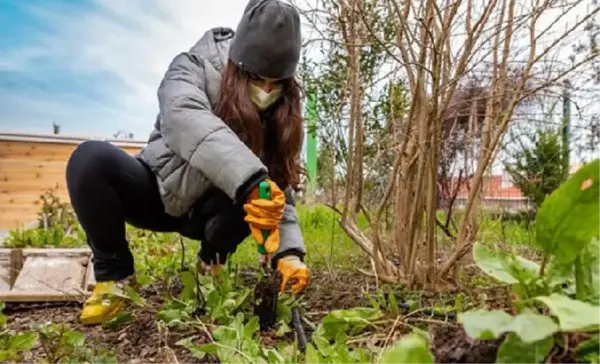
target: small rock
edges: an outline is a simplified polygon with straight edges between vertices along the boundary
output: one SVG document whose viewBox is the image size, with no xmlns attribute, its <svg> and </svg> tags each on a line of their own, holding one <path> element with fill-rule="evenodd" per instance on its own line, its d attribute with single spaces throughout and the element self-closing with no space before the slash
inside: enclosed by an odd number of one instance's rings
<svg viewBox="0 0 600 364">
<path fill-rule="evenodd" d="M 141 351 L 140 356 L 143 358 L 154 356 L 155 353 L 156 355 L 156 348 L 148 347 L 144 347 Z"/>
</svg>

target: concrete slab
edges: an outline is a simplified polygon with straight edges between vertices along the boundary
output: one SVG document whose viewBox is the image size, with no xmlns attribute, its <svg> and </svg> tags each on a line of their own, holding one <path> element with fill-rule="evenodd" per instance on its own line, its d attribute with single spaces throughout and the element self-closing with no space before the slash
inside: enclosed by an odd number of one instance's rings
<svg viewBox="0 0 600 364">
<path fill-rule="evenodd" d="M 52 257 L 34 256 L 30 256 L 25 259 L 22 269 L 18 275 L 11 291 L 14 293 L 21 292 L 32 292 L 48 294 L 76 294 L 85 291 L 83 285 L 88 257 L 64 257 L 56 256 Z"/>
</svg>

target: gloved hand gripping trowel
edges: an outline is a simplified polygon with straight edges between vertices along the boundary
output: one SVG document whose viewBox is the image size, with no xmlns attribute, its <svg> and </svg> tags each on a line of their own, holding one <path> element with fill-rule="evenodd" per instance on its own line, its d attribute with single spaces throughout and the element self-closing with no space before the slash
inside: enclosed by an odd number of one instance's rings
<svg viewBox="0 0 600 364">
<path fill-rule="evenodd" d="M 276 313 L 279 289 L 282 282 L 282 277 L 280 273 L 271 269 L 271 255 L 266 251 L 264 243 L 257 245 L 262 276 L 257 285 L 254 292 L 254 312 L 259 318 L 260 329 L 265 330 L 275 327 L 277 319 Z M 299 308 L 295 305 L 292 310 L 292 323 L 297 335 L 300 350 L 304 353 L 306 346 L 306 337 L 301 322 Z M 259 184 L 259 198 L 264 199 L 271 199 L 271 192 L 269 183 L 264 181 Z M 263 233 L 263 242 L 267 242 L 270 232 L 265 230 Z"/>
<path fill-rule="evenodd" d="M 261 266 L 261 277 L 254 291 L 254 312 L 259 318 L 260 330 L 266 330 L 275 326 L 276 322 L 276 310 L 279 287 L 281 283 L 281 275 L 271 269 L 270 265 L 271 261 L 271 255 L 266 250 L 264 245 L 269 237 L 270 232 L 267 230 L 263 230 L 263 244 L 257 244 L 257 251 L 259 255 L 259 262 Z M 268 182 L 264 181 L 259 184 L 259 198 L 271 200 L 271 190 Z"/>
</svg>

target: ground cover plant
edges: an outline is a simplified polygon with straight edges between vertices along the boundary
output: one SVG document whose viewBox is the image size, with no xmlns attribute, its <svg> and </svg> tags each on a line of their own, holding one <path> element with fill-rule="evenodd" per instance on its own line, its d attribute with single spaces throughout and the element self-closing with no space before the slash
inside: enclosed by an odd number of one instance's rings
<svg viewBox="0 0 600 364">
<path fill-rule="evenodd" d="M 471 338 L 480 339 L 495 339 L 506 333 L 497 355 L 497 362 L 540 362 L 548 356 L 556 344 L 563 348 L 576 336 L 578 340 L 576 349 L 581 360 L 598 362 L 598 331 L 600 327 L 600 247 L 598 238 L 599 198 L 599 164 L 598 160 L 582 168 L 544 201 L 536 216 L 536 245 L 543 253 L 541 265 L 522 257 L 476 244 L 472 251 L 476 263 L 485 272 L 500 281 L 511 285 L 515 296 L 513 314 L 498 310 L 488 310 L 481 308 L 462 313 L 458 318 Z"/>
<path fill-rule="evenodd" d="M 571 173 L 573 164 L 597 156 L 600 124 L 595 87 L 600 81 L 600 4 L 596 1 L 509 1 L 290 0 L 298 6 L 303 23 L 311 29 L 303 34 L 303 57 L 298 71 L 306 104 L 306 128 L 318 141 L 318 151 L 307 137 L 307 161 L 319 160 L 308 202 L 298 204 L 299 219 L 307 247 L 306 261 L 312 272 L 313 282 L 298 300 L 282 294 L 278 299 L 275 326 L 263 331 L 253 307 L 256 301 L 253 289 L 260 276 L 255 244 L 250 238 L 242 244 L 221 275 L 197 274 L 198 243 L 174 234 L 158 234 L 126 226 L 141 290 L 118 292 L 130 303 L 126 312 L 98 327 L 84 327 L 78 322 L 82 302 L 50 304 L 3 303 L 0 318 L 0 362 L 247 362 L 256 363 L 459 362 L 476 363 L 537 362 L 599 363 L 599 163 L 597 159 Z M 87 240 L 70 206 L 49 191 L 40 197 L 41 210 L 35 226 L 11 231 L 4 247 L 85 247 Z M 299 311 L 307 342 L 300 341 L 291 322 Z M 505 160 L 505 170 L 513 179 L 495 179 L 498 161 Z M 528 140 L 530 132 L 542 129 L 554 136 Z M 29 194 L 40 181 L 23 188 Z M 502 189 L 517 193 L 502 197 Z M 591 100 L 589 105 L 576 104 L 583 99 Z"/>
<path fill-rule="evenodd" d="M 512 244 L 503 233 L 492 224 L 473 247 L 471 264 L 467 264 L 457 289 L 447 292 L 414 291 L 402 286 L 385 283 L 356 271 L 371 269 L 368 259 L 335 225 L 335 213 L 323 206 L 300 206 L 299 210 L 309 253 L 307 260 L 313 269 L 314 281 L 299 301 L 283 293 L 277 302 L 277 325 L 268 331 L 260 331 L 258 318 L 253 311 L 253 288 L 259 276 L 253 241 L 244 242 L 223 273 L 215 276 L 196 273 L 196 257 L 199 244 L 172 234 L 156 234 L 128 226 L 127 232 L 136 260 L 136 272 L 142 289 L 120 293 L 130 301 L 129 310 L 99 327 L 82 327 L 78 321 L 80 302 L 32 308 L 24 304 L 5 303 L 2 307 L 0 342 L 0 356 L 3 362 L 197 362 L 306 363 L 475 362 L 598 362 L 598 207 L 599 165 L 596 161 L 582 168 L 546 199 L 537 213 L 534 232 L 524 224 L 517 236 L 531 233 L 532 237 Z M 299 307 L 308 343 L 303 353 L 291 324 L 293 306 Z M 28 242 L 14 243 L 16 247 L 26 246 Z M 512 223 L 515 232 L 519 223 Z"/>
<path fill-rule="evenodd" d="M 136 260 L 136 272 L 142 290 L 120 292 L 130 303 L 128 310 L 100 327 L 82 327 L 78 322 L 80 303 L 31 308 L 24 304 L 3 304 L 0 319 L 0 358 L 6 362 L 77 363 L 144 363 L 148 362 L 191 363 L 505 363 L 571 362 L 596 363 L 600 352 L 600 295 L 599 272 L 600 230 L 593 217 L 599 212 L 600 180 L 600 160 L 582 168 L 546 199 L 538 211 L 534 224 L 513 222 L 507 225 L 491 216 L 483 220 L 484 229 L 472 252 L 473 264 L 465 266 L 464 275 L 453 290 L 443 293 L 411 290 L 403 286 L 384 283 L 361 273 L 372 268 L 365 256 L 337 226 L 335 213 L 322 205 L 298 206 L 308 250 L 307 260 L 313 269 L 314 281 L 303 297 L 296 301 L 286 294 L 280 296 L 277 305 L 277 325 L 270 330 L 261 331 L 258 318 L 253 311 L 253 289 L 259 277 L 253 241 L 244 242 L 223 273 L 215 276 L 196 273 L 196 259 L 199 243 L 182 238 L 176 234 L 157 234 L 127 226 L 127 232 Z M 7 245 L 15 247 L 80 246 L 86 241 L 81 237 L 50 244 L 42 231 L 80 232 L 80 227 L 71 219 L 51 223 L 43 216 L 54 206 L 52 216 L 71 216 L 72 210 L 49 192 L 43 196 L 39 227 L 12 232 Z M 292 307 L 299 307 L 304 328 L 309 340 L 305 350 L 301 350 L 292 325 Z"/>
<path fill-rule="evenodd" d="M 251 313 L 251 286 L 256 280 L 256 272 L 238 267 L 256 260 L 252 242 L 245 242 L 230 263 L 226 274 L 214 277 L 195 274 L 196 253 L 200 244 L 172 234 L 156 234 L 128 226 L 127 233 L 136 257 L 137 280 L 142 286 L 142 295 L 129 291 L 121 294 L 131 301 L 131 310 L 106 323 L 98 330 L 81 327 L 77 322 L 77 305 L 38 309 L 31 311 L 24 305 L 9 304 L 8 319 L 4 316 L 4 361 L 35 360 L 53 362 L 70 362 L 83 360 L 108 361 L 131 359 L 122 350 L 112 351 L 103 349 L 96 355 L 93 348 L 108 346 L 102 344 L 111 341 L 111 335 L 121 329 L 136 331 L 145 318 L 154 322 L 153 331 L 167 341 L 165 348 L 174 347 L 185 359 L 210 361 L 295 362 L 305 355 L 322 360 L 340 361 L 339 355 L 348 355 L 355 361 L 371 357 L 378 351 L 347 351 L 346 343 L 349 339 L 340 336 L 336 338 L 338 346 L 335 352 L 326 351 L 323 344 L 331 335 L 331 327 L 347 321 L 347 329 L 355 331 L 365 326 L 367 318 L 383 316 L 378 309 L 351 311 L 335 310 L 324 317 L 324 325 L 316 327 L 315 339 L 322 338 L 317 346 L 310 345 L 306 354 L 301 354 L 290 337 L 291 306 L 295 303 L 288 297 L 282 296 L 278 305 L 278 326 L 274 333 L 258 333 L 258 318 Z M 345 255 L 338 260 L 343 261 L 353 256 L 353 245 L 339 230 L 326 237 L 336 240 L 329 246 L 316 247 L 310 251 L 316 262 L 324 267 L 331 266 L 327 261 L 336 260 L 336 255 Z M 324 239 L 323 228 L 329 219 L 333 222 L 333 216 L 326 208 L 317 207 L 309 210 L 301 210 L 307 242 Z M 47 244 L 46 235 L 34 235 L 48 228 L 35 227 L 14 231 L 6 244 L 10 247 L 62 247 L 82 244 Z M 144 350 L 153 344 L 149 342 L 143 345 L 142 352 L 135 351 L 134 358 L 156 361 L 168 360 L 153 351 Z M 407 336 L 410 352 L 415 342 L 427 351 L 426 338 Z M 270 337 L 282 340 L 281 344 L 263 348 L 261 340 Z M 54 338 L 49 345 L 41 339 L 52 334 Z M 396 354 L 392 351 L 382 356 L 387 361 Z M 52 321 L 40 326 L 43 318 L 52 317 Z M 309 329 L 315 329 L 314 324 L 307 320 Z M 123 336 L 117 336 L 121 348 Z M 56 224 L 56 232 L 64 227 Z M 64 210 L 69 210 L 69 206 L 61 205 Z M 85 336 L 92 336 L 86 344 Z M 397 345 L 407 345 L 404 340 Z M 143 333 L 136 339 L 143 340 Z M 166 355 L 172 352 L 164 348 Z"/>
</svg>

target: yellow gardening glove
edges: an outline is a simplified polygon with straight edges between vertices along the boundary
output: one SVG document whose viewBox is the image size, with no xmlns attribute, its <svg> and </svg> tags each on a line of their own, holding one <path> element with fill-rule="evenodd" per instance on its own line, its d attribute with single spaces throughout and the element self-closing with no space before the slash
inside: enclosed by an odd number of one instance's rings
<svg viewBox="0 0 600 364">
<path fill-rule="evenodd" d="M 306 266 L 300 259 L 300 258 L 294 255 L 289 255 L 278 260 L 277 265 L 277 270 L 281 273 L 283 278 L 280 289 L 281 292 L 285 291 L 287 284 L 291 283 L 292 293 L 295 296 L 302 292 L 308 285 L 311 279 L 311 275 L 309 270 Z"/>
<path fill-rule="evenodd" d="M 271 190 L 271 200 L 260 199 L 258 187 L 253 190 L 247 202 L 244 206 L 246 213 L 245 221 L 249 224 L 251 234 L 259 245 L 264 245 L 267 253 L 272 254 L 276 252 L 279 246 L 279 225 L 283 215 L 285 203 L 285 195 L 273 181 L 267 179 L 266 181 L 270 184 Z M 269 230 L 269 236 L 265 242 L 263 238 L 263 230 Z"/>
</svg>

